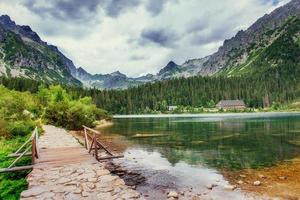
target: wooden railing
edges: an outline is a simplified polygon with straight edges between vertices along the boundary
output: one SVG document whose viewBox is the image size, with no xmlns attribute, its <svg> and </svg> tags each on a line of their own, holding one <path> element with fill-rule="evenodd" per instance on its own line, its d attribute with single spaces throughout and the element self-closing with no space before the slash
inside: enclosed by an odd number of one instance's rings
<svg viewBox="0 0 300 200">
<path fill-rule="evenodd" d="M 39 158 L 38 138 L 38 131 L 37 127 L 36 127 L 33 132 L 29 139 L 23 143 L 17 151 L 13 153 L 8 155 L 8 157 L 16 157 L 16 158 L 9 166 L 9 167 L 2 169 L 0 169 L 0 173 L 5 172 L 10 172 L 23 170 L 32 169 L 35 161 L 35 159 Z M 15 166 L 18 161 L 23 157 L 26 156 L 30 156 L 31 154 L 32 160 L 32 165 L 24 166 Z M 28 151 L 32 150 L 31 151 L 31 152 Z"/>
<path fill-rule="evenodd" d="M 111 151 L 101 142 L 100 142 L 98 138 L 101 134 L 100 132 L 90 128 L 86 126 L 83 126 L 84 130 L 85 146 L 86 149 L 95 156 L 96 160 L 100 161 L 103 160 L 111 159 L 116 158 L 120 158 L 124 156 L 122 155 L 114 155 L 112 151 Z M 100 157 L 99 157 L 98 153 L 100 149 L 102 149 L 110 156 Z"/>
</svg>

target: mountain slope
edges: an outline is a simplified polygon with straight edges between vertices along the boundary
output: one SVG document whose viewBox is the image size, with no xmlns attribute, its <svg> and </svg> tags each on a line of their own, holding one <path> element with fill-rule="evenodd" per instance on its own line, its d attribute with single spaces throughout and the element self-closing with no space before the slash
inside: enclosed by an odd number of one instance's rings
<svg viewBox="0 0 300 200">
<path fill-rule="evenodd" d="M 43 41 L 41 39 L 37 33 L 33 31 L 29 26 L 19 26 L 6 15 L 2 15 L 0 18 L 0 76 L 15 77 L 23 77 L 37 80 L 67 84 L 78 85 L 78 86 L 83 85 L 87 87 L 94 87 L 102 89 L 123 89 L 149 82 L 154 80 L 152 76 L 147 76 L 135 78 L 130 78 L 120 72 L 116 72 L 109 74 L 97 74 L 93 75 L 89 73 L 81 67 L 77 68 L 72 61 L 63 54 L 59 50 L 56 46 L 50 45 Z"/>
<path fill-rule="evenodd" d="M 285 5 L 275 10 L 271 13 L 264 16 L 259 19 L 251 26 L 245 31 L 239 31 L 236 36 L 228 40 L 225 40 L 223 46 L 220 47 L 218 51 L 210 56 L 205 62 L 200 62 L 204 59 L 196 59 L 200 63 L 195 66 L 198 68 L 198 74 L 203 76 L 208 75 L 213 75 L 221 71 L 228 70 L 227 68 L 239 67 L 243 65 L 247 65 L 253 58 L 259 52 L 263 49 L 271 45 L 281 33 L 282 29 L 284 25 L 291 17 L 300 15 L 300 0 L 293 0 Z M 187 68 L 196 67 L 190 64 L 186 64 Z"/>
<path fill-rule="evenodd" d="M 229 76 L 246 75 L 254 75 L 259 73 L 261 74 L 266 72 L 270 70 L 276 70 L 281 67 L 285 67 L 287 68 L 291 66 L 299 67 L 300 61 L 300 17 L 298 16 L 291 17 L 282 27 L 271 31 L 273 32 L 269 34 L 269 38 L 272 38 L 272 42 L 267 43 L 263 46 L 258 47 L 254 48 L 250 51 L 249 56 L 246 61 L 242 64 L 232 67 L 227 67 L 219 73 Z"/>
<path fill-rule="evenodd" d="M 180 65 L 171 61 L 155 75 L 150 74 L 135 78 L 131 78 L 117 71 L 110 74 L 91 74 L 82 68 L 77 68 L 72 61 L 59 51 L 57 47 L 48 44 L 40 39 L 37 33 L 31 30 L 30 26 L 19 26 L 6 15 L 0 16 L 0 75 L 16 77 L 26 77 L 34 79 L 68 84 L 83 85 L 87 87 L 95 87 L 101 89 L 124 89 L 142 84 L 180 77 L 203 76 L 217 76 L 221 75 L 226 77 L 235 76 L 251 76 L 260 73 L 267 73 L 277 71 L 286 71 L 290 66 L 298 67 L 299 61 L 299 30 L 300 0 L 292 0 L 287 4 L 260 18 L 251 26 L 247 30 L 238 32 L 233 38 L 226 40 L 216 53 L 200 59 L 191 59 Z"/>
<path fill-rule="evenodd" d="M 190 60 L 181 65 L 177 66 L 177 73 L 173 76 L 167 76 L 169 78 L 181 76 L 186 77 L 198 75 L 205 76 L 211 76 L 217 74 L 232 76 L 235 75 L 247 74 L 249 67 L 259 63 L 257 62 L 253 62 L 271 52 L 264 50 L 269 47 L 280 37 L 291 37 L 286 35 L 287 27 L 285 26 L 293 26 L 289 20 L 300 15 L 300 0 L 293 0 L 285 5 L 276 9 L 272 12 L 263 16 L 259 19 L 245 31 L 239 31 L 233 38 L 224 41 L 224 44 L 219 48 L 217 52 L 209 56 L 203 58 Z M 169 71 L 167 70 L 163 73 L 172 74 L 173 68 Z M 271 61 L 268 65 L 264 64 L 264 67 L 271 67 L 272 63 Z M 256 70 L 255 66 L 250 68 L 252 72 Z M 277 51 L 284 51 L 287 49 L 277 49 Z M 292 51 L 297 51 L 297 49 L 289 49 Z M 282 61 L 288 61 L 287 58 Z M 167 77 L 162 74 L 161 77 Z M 258 67 L 257 71 L 261 71 Z M 297 36 L 293 35 L 297 38 Z"/>
<path fill-rule="evenodd" d="M 80 86 L 82 83 L 72 76 L 70 69 L 63 57 L 63 55 L 58 51 L 56 47 L 49 45 L 45 42 L 43 42 L 37 34 L 31 30 L 30 26 L 20 26 L 15 24 L 7 15 L 0 16 L 0 75 L 10 77 L 24 77 L 42 81 L 53 82 L 76 85 Z"/>
</svg>

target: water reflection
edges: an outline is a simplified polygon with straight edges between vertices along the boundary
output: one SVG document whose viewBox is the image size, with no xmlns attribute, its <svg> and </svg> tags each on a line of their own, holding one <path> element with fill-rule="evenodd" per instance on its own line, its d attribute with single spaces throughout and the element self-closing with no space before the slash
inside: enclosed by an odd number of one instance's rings
<svg viewBox="0 0 300 200">
<path fill-rule="evenodd" d="M 237 116 L 228 118 L 220 116 L 216 117 L 167 118 L 115 119 L 114 126 L 106 128 L 102 131 L 106 134 L 115 134 L 124 136 L 133 145 L 131 148 L 135 147 L 150 152 L 159 152 L 173 166 L 179 163 L 184 162 L 190 165 L 202 165 L 215 168 L 227 168 L 232 169 L 249 168 L 253 168 L 273 165 L 284 160 L 290 159 L 300 154 L 300 148 L 299 144 L 300 136 L 300 115 L 289 115 L 291 116 L 253 117 Z"/>
</svg>

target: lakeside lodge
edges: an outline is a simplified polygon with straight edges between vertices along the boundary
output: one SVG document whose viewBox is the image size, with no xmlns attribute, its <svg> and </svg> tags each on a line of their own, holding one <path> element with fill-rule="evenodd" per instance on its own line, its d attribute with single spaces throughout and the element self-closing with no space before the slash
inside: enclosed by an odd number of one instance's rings
<svg viewBox="0 0 300 200">
<path fill-rule="evenodd" d="M 246 107 L 246 105 L 243 100 L 221 100 L 216 106 L 217 109 L 222 109 L 226 110 L 231 109 L 245 109 Z"/>
</svg>

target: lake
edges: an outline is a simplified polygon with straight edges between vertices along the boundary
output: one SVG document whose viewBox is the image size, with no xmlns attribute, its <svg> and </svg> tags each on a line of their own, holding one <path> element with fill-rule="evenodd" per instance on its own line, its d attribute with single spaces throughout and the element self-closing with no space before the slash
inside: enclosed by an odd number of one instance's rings
<svg viewBox="0 0 300 200">
<path fill-rule="evenodd" d="M 141 191 L 149 190 L 149 187 L 153 189 L 188 188 L 192 187 L 204 192 L 204 188 L 209 184 L 217 181 L 219 185 L 226 186 L 227 182 L 219 172 L 222 170 L 236 170 L 248 168 L 257 168 L 273 166 L 283 161 L 292 159 L 300 155 L 300 113 L 264 113 L 262 114 L 218 114 L 196 115 L 188 115 L 140 116 L 118 116 L 113 121 L 115 125 L 101 129 L 104 135 L 114 136 L 120 142 L 126 146 L 124 153 L 126 162 L 122 161 L 122 165 L 128 168 L 141 171 L 147 179 L 147 183 L 139 187 Z M 214 192 L 215 196 L 221 195 L 223 199 L 229 198 L 243 199 L 243 192 L 237 191 L 229 193 L 224 196 L 224 190 L 220 189 Z"/>
</svg>

